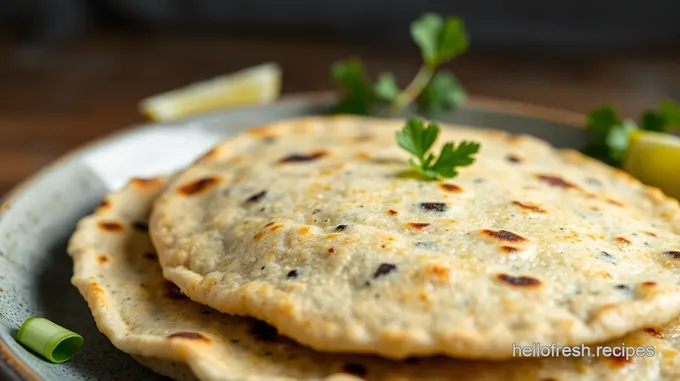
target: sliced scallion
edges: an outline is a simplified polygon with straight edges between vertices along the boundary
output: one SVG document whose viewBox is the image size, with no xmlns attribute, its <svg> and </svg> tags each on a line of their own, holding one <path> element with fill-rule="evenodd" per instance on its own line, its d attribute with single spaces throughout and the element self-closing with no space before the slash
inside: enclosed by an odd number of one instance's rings
<svg viewBox="0 0 680 381">
<path fill-rule="evenodd" d="M 33 317 L 24 321 L 24 322 L 17 332 L 16 337 L 18 342 L 50 361 L 54 363 L 62 363 L 69 360 L 79 351 L 85 341 L 82 336 L 58 325 L 42 317 Z"/>
</svg>

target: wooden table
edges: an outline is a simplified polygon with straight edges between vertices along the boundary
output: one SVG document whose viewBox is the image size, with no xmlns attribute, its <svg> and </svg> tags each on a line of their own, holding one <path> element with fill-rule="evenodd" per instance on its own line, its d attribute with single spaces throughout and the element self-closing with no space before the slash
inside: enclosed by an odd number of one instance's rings
<svg viewBox="0 0 680 381">
<path fill-rule="evenodd" d="M 372 73 L 393 70 L 403 83 L 414 74 L 419 62 L 416 48 L 399 50 L 333 43 L 255 38 L 231 38 L 211 36 L 168 36 L 110 35 L 92 35 L 70 46 L 51 52 L 21 52 L 0 39 L 0 194 L 44 165 L 77 146 L 123 127 L 143 121 L 136 109 L 137 101 L 146 96 L 265 61 L 278 61 L 284 69 L 284 93 L 324 90 L 332 87 L 327 68 L 334 61 L 354 54 L 363 57 Z M 580 112 L 605 102 L 617 103 L 624 113 L 631 116 L 669 96 L 680 99 L 680 54 L 578 55 L 471 51 L 450 66 L 471 93 L 533 103 Z"/>
</svg>

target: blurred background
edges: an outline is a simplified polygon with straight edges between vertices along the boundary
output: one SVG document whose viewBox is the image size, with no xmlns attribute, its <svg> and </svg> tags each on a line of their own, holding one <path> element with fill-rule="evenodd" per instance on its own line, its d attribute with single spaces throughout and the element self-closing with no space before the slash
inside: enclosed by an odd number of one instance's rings
<svg viewBox="0 0 680 381">
<path fill-rule="evenodd" d="M 411 78 L 418 68 L 420 57 L 409 36 L 408 24 L 427 10 L 463 17 L 472 42 L 470 51 L 446 67 L 454 71 L 471 94 L 495 97 L 582 112 L 604 103 L 615 103 L 625 116 L 632 116 L 666 98 L 680 99 L 680 1 L 676 0 L 447 0 L 346 0 L 333 2 L 313 0 L 284 1 L 248 0 L 0 0 L 0 193 L 61 154 L 89 140 L 144 120 L 137 111 L 137 102 L 144 97 L 266 61 L 277 61 L 283 69 L 283 93 L 325 90 L 333 88 L 328 71 L 331 62 L 351 56 L 362 56 L 370 72 L 394 71 L 402 85 Z"/>
</svg>

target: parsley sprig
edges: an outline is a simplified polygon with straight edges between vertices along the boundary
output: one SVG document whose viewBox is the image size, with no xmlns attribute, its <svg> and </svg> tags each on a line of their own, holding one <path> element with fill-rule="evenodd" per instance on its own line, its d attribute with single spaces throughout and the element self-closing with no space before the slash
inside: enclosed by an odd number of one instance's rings
<svg viewBox="0 0 680 381">
<path fill-rule="evenodd" d="M 444 71 L 437 71 L 439 66 L 464 53 L 468 47 L 468 38 L 463 21 L 456 17 L 443 17 L 433 13 L 426 13 L 411 24 L 411 37 L 420 49 L 423 62 L 419 70 L 411 82 L 403 90 L 399 87 L 392 73 L 381 73 L 375 83 L 371 83 L 360 60 L 352 59 L 334 63 L 331 68 L 331 75 L 341 89 L 342 96 L 336 107 L 336 112 L 342 113 L 365 114 L 377 107 L 383 106 L 394 112 L 404 109 L 414 101 L 418 104 L 420 111 L 432 114 L 453 108 L 465 102 L 467 95 L 463 87 L 452 73 Z"/>
<path fill-rule="evenodd" d="M 631 133 L 638 129 L 667 133 L 676 128 L 680 128 L 680 107 L 671 100 L 663 101 L 658 110 L 647 110 L 641 115 L 640 127 L 632 120 L 622 120 L 617 110 L 613 105 L 607 104 L 591 110 L 588 115 L 586 128 L 590 135 L 590 142 L 581 150 L 586 154 L 614 166 L 620 166 L 624 158 L 629 145 Z"/>
<path fill-rule="evenodd" d="M 452 178 L 458 175 L 457 168 L 472 165 L 475 161 L 474 155 L 480 150 L 480 144 L 473 141 L 462 141 L 457 145 L 453 142 L 447 142 L 442 148 L 438 157 L 428 152 L 438 137 L 440 127 L 435 123 L 427 124 L 419 118 L 413 117 L 408 120 L 403 128 L 396 133 L 396 139 L 400 147 L 416 157 L 408 160 L 411 167 L 415 172 L 428 179 L 433 180 L 444 178 Z"/>
</svg>

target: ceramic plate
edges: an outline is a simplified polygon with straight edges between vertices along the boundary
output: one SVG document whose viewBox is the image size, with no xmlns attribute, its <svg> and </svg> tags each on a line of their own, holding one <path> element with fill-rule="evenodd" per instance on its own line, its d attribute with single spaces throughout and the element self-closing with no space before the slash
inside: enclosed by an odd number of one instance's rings
<svg viewBox="0 0 680 381">
<path fill-rule="evenodd" d="M 127 355 L 115 349 L 106 337 L 98 331 L 85 301 L 70 283 L 72 263 L 65 250 L 66 243 L 78 219 L 91 212 L 107 192 L 119 188 L 134 176 L 151 176 L 179 169 L 200 155 L 220 139 L 252 126 L 297 116 L 328 113 L 332 98 L 328 95 L 321 94 L 289 98 L 272 105 L 221 111 L 172 123 L 143 126 L 120 133 L 77 150 L 44 169 L 26 181 L 5 197 L 0 207 L 0 379 L 23 381 L 28 380 L 160 380 L 164 379 L 143 367 Z M 573 127 L 583 120 L 578 115 L 531 106 L 477 99 L 464 108 L 438 119 L 459 124 L 499 129 L 538 136 L 559 147 L 579 148 L 586 139 L 585 130 Z M 33 316 L 43 316 L 84 336 L 85 344 L 81 352 L 68 363 L 53 365 L 37 357 L 20 346 L 14 339 L 15 331 L 25 319 Z"/>
</svg>

